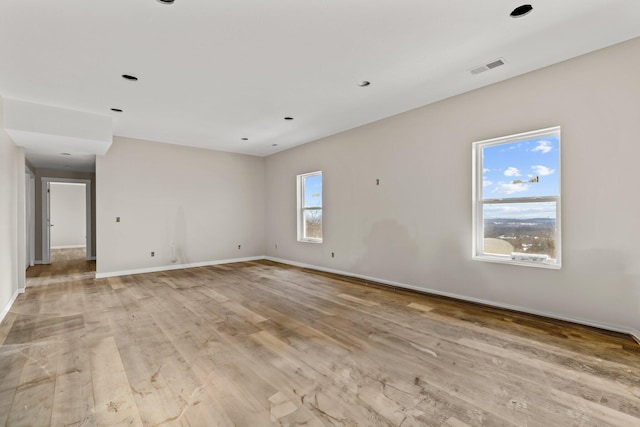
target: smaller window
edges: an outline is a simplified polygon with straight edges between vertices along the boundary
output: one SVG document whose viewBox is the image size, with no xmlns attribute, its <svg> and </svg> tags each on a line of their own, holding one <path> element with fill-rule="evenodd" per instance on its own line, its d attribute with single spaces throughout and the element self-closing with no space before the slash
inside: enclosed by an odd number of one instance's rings
<svg viewBox="0 0 640 427">
<path fill-rule="evenodd" d="M 305 242 L 322 243 L 323 236 L 322 229 L 322 171 L 297 175 L 298 203 L 298 241 Z"/>
</svg>

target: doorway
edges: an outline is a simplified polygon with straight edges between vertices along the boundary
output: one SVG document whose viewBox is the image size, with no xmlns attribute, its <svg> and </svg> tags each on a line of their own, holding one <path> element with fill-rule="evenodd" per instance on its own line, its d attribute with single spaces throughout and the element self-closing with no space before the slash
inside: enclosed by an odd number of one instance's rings
<svg viewBox="0 0 640 427">
<path fill-rule="evenodd" d="M 36 196 L 35 187 L 35 174 L 26 166 L 25 179 L 25 219 L 26 243 L 25 247 L 26 251 L 25 264 L 25 269 L 34 266 L 35 262 L 35 200 Z"/>
<path fill-rule="evenodd" d="M 42 178 L 42 264 L 49 264 L 57 259 L 67 260 L 71 257 L 79 256 L 87 260 L 91 259 L 92 238 L 91 227 L 91 181 L 80 179 L 52 178 Z M 52 259 L 52 252 L 57 255 Z"/>
</svg>

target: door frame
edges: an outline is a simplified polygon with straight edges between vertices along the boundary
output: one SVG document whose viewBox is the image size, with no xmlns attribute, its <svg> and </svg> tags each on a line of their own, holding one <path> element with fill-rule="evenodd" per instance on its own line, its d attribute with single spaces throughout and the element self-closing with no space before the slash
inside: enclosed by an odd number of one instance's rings
<svg viewBox="0 0 640 427">
<path fill-rule="evenodd" d="M 87 179 L 57 178 L 53 177 L 41 177 L 42 193 L 42 264 L 51 264 L 50 255 L 50 226 L 49 228 L 50 218 L 49 206 L 50 200 L 49 183 L 72 183 L 85 184 L 86 193 L 85 197 L 86 217 L 86 256 L 87 260 L 92 260 L 91 256 L 93 244 L 92 237 L 91 210 L 91 180 Z"/>
<path fill-rule="evenodd" d="M 35 204 L 36 199 L 35 186 L 35 173 L 25 164 L 25 204 L 26 248 L 26 268 L 35 265 L 35 211 L 36 213 Z"/>
</svg>

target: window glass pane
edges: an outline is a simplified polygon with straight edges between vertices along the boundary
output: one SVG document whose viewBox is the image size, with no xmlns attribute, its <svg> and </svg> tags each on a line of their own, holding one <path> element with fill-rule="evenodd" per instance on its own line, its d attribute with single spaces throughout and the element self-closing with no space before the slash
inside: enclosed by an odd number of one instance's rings
<svg viewBox="0 0 640 427">
<path fill-rule="evenodd" d="M 304 211 L 303 215 L 304 238 L 311 239 L 322 239 L 322 209 L 308 209 Z"/>
<path fill-rule="evenodd" d="M 303 178 L 304 194 L 303 207 L 322 207 L 322 175 L 311 175 Z"/>
<path fill-rule="evenodd" d="M 488 203 L 483 205 L 484 230 L 483 253 L 508 255 L 512 252 L 547 255 L 552 259 L 556 259 L 556 202 L 534 202 L 530 203 Z"/>
<path fill-rule="evenodd" d="M 559 133 L 554 133 L 525 140 L 486 146 L 482 148 L 482 199 L 496 199 L 545 196 L 560 196 L 559 165 Z"/>
</svg>

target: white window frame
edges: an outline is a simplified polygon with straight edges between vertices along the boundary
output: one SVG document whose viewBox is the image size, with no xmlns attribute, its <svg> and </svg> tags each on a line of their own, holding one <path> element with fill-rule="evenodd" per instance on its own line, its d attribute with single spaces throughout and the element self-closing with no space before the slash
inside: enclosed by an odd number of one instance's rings
<svg viewBox="0 0 640 427">
<path fill-rule="evenodd" d="M 560 126 L 496 138 L 474 142 L 472 150 L 472 164 L 473 168 L 472 175 L 472 214 L 473 218 L 472 249 L 472 258 L 475 260 L 552 269 L 560 269 L 562 256 L 561 237 L 561 189 L 562 185 L 561 174 L 561 130 Z M 546 136 L 552 134 L 558 136 L 558 168 L 559 192 L 558 196 L 530 197 L 483 199 L 483 161 L 482 154 L 485 147 L 512 143 Z M 483 252 L 484 240 L 484 225 L 483 208 L 485 204 L 494 204 L 507 203 L 511 204 L 524 203 L 540 203 L 543 202 L 556 202 L 556 232 L 555 236 L 556 258 L 540 262 L 529 260 L 519 260 L 507 255 L 491 254 Z"/>
<path fill-rule="evenodd" d="M 320 176 L 322 179 L 322 171 L 318 171 L 297 175 L 297 205 L 298 209 L 297 216 L 297 239 L 299 242 L 314 243 L 322 243 L 324 238 L 309 238 L 304 236 L 304 223 L 305 211 L 310 210 L 319 210 L 323 212 L 322 201 L 320 206 L 305 207 L 304 204 L 305 196 L 305 190 L 304 186 L 305 178 L 312 176 Z M 324 188 L 324 180 L 323 182 L 323 190 Z"/>
</svg>

